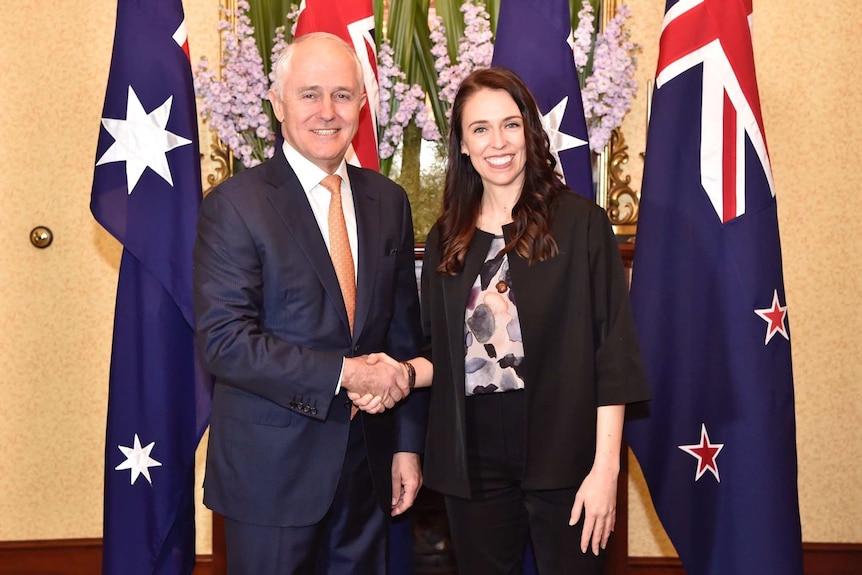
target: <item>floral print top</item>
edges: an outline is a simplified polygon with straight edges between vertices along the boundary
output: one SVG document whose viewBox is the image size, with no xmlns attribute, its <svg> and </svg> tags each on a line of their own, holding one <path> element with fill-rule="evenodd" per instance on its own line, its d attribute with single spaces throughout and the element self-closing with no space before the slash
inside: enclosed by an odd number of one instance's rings
<svg viewBox="0 0 862 575">
<path fill-rule="evenodd" d="M 488 255 L 471 290 L 465 314 L 465 386 L 466 396 L 523 389 L 524 385 L 520 368 L 524 355 L 520 324 L 512 286 L 507 254 L 501 253 L 505 243 L 503 236 L 495 236 L 491 244 Z"/>
</svg>

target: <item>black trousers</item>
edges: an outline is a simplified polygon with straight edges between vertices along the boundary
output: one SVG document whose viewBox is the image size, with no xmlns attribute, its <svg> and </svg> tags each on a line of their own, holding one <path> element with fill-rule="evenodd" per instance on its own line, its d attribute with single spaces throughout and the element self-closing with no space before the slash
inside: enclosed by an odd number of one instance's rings
<svg viewBox="0 0 862 575">
<path fill-rule="evenodd" d="M 524 490 L 521 485 L 524 474 L 525 432 L 525 403 L 523 390 L 467 397 L 466 404 L 467 446 L 472 498 L 468 499 L 446 496 L 445 501 L 459 573 L 467 575 L 517 575 L 522 574 L 525 548 L 529 537 L 532 541 L 539 575 L 600 575 L 602 571 L 602 557 L 595 557 L 590 550 L 585 554 L 579 549 L 584 518 L 574 526 L 567 525 L 578 486 L 555 490 Z"/>
</svg>

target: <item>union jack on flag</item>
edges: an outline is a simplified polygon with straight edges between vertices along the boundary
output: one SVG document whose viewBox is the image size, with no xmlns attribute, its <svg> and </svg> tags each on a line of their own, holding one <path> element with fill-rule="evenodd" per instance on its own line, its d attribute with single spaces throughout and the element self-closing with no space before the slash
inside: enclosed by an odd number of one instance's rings
<svg viewBox="0 0 862 575">
<path fill-rule="evenodd" d="M 649 129 L 632 283 L 633 308 L 653 398 L 649 417 L 626 423 L 626 437 L 643 470 L 658 515 L 689 575 L 802 575 L 801 533 L 798 502 L 794 403 L 790 338 L 782 267 L 775 193 L 757 87 L 751 38 L 752 0 L 667 0 Z"/>
<path fill-rule="evenodd" d="M 745 213 L 745 148 L 747 138 L 755 150 L 756 159 L 764 173 L 771 193 L 775 193 L 769 160 L 755 74 L 751 40 L 752 0 L 721 2 L 698 0 L 681 0 L 668 8 L 663 25 L 656 83 L 657 89 L 696 66 L 703 66 L 700 156 L 701 182 L 721 221 L 726 222 Z"/>
</svg>

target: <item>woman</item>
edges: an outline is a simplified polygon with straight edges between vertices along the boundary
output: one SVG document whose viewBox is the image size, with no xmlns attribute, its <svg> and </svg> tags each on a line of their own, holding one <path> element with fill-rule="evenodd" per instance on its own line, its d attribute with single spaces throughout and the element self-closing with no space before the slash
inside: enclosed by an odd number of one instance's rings
<svg viewBox="0 0 862 575">
<path fill-rule="evenodd" d="M 517 75 L 503 68 L 476 71 L 463 81 L 453 105 L 443 212 L 427 238 L 421 288 L 423 326 L 432 343 L 431 364 L 419 357 L 403 367 L 415 373 L 416 386 L 432 384 L 424 473 L 425 485 L 444 494 L 459 571 L 473 575 L 521 572 L 526 541 L 531 538 L 540 574 L 601 573 L 600 548 L 604 550 L 613 527 L 625 403 L 649 399 L 628 301 L 627 285 L 614 235 L 602 208 L 570 191 L 554 172 L 555 164 L 534 98 Z"/>
</svg>

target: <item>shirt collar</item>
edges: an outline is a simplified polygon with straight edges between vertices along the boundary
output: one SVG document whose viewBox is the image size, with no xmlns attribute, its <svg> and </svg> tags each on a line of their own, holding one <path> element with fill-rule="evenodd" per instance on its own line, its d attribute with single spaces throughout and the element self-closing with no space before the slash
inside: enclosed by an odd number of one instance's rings
<svg viewBox="0 0 862 575">
<path fill-rule="evenodd" d="M 320 184 L 324 177 L 330 175 L 302 155 L 285 141 L 284 141 L 282 149 L 286 159 L 294 171 L 302 187 L 306 194 L 316 186 Z M 350 190 L 350 184 L 347 171 L 346 161 L 343 159 L 334 173 L 340 176 Z"/>
</svg>

